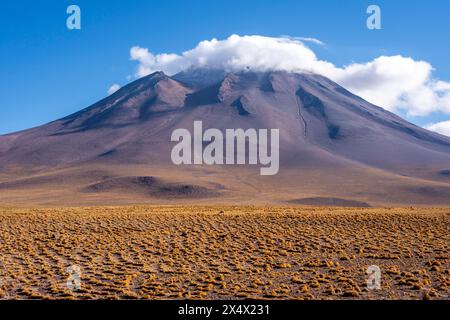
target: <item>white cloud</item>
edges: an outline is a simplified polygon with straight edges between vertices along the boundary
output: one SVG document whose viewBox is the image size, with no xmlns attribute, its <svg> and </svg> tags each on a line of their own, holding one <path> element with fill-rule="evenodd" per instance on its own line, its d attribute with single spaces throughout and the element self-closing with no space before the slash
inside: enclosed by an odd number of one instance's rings
<svg viewBox="0 0 450 320">
<path fill-rule="evenodd" d="M 116 92 L 121 88 L 121 86 L 117 84 L 112 84 L 114 85 L 111 85 L 107 92 L 109 96 L 110 95 L 111 95 Z"/>
<path fill-rule="evenodd" d="M 131 48 L 130 54 L 132 60 L 136 60 L 140 63 L 136 75 L 140 77 L 156 71 L 163 71 L 168 74 L 171 75 L 189 67 L 200 67 L 219 68 L 231 71 L 243 70 L 249 67 L 255 70 L 263 71 L 270 70 L 283 70 L 300 72 L 312 65 L 321 64 L 317 60 L 315 54 L 300 41 L 286 38 L 274 38 L 258 36 L 242 36 L 232 35 L 228 39 L 221 41 L 215 39 L 200 42 L 194 49 L 185 52 L 181 55 L 171 54 L 160 54 L 154 55 L 145 48 L 137 47 Z"/>
<path fill-rule="evenodd" d="M 293 37 L 286 35 L 282 35 L 281 38 L 285 38 L 293 40 L 297 40 L 303 42 L 309 42 L 313 43 L 317 45 L 325 46 L 325 43 L 320 40 L 316 38 L 310 37 Z"/>
<path fill-rule="evenodd" d="M 450 121 L 443 121 L 445 122 L 441 122 L 433 124 L 431 124 L 424 127 L 427 129 L 450 137 Z"/>
<path fill-rule="evenodd" d="M 295 37 L 294 39 L 305 42 L 310 42 L 315 44 L 324 46 L 325 44 L 325 43 L 318 39 L 309 37 Z"/>
<path fill-rule="evenodd" d="M 439 81 L 432 76 L 433 68 L 431 64 L 425 61 L 418 61 L 408 57 L 398 56 L 382 56 L 365 63 L 356 63 L 343 67 L 338 67 L 328 61 L 320 60 L 316 55 L 304 42 L 323 44 L 320 40 L 312 38 L 293 38 L 285 36 L 276 38 L 260 36 L 243 36 L 233 35 L 224 40 L 213 39 L 200 42 L 196 47 L 181 54 L 153 54 L 146 49 L 137 46 L 132 48 L 130 52 L 131 59 L 140 62 L 135 77 L 141 77 L 156 71 L 162 71 L 170 75 L 191 67 L 199 67 L 220 68 L 229 71 L 245 70 L 249 67 L 253 70 L 259 71 L 280 70 L 292 72 L 312 72 L 323 75 L 335 81 L 351 91 L 372 103 L 394 112 L 404 111 L 411 116 L 424 116 L 434 112 L 441 112 L 450 114 L 450 82 Z"/>
</svg>

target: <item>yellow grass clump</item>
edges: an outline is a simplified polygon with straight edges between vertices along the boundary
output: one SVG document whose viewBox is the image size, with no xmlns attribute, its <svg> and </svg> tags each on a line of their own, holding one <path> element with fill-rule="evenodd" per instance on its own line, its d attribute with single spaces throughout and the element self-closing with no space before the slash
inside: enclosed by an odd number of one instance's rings
<svg viewBox="0 0 450 320">
<path fill-rule="evenodd" d="M 237 298 L 304 299 L 448 299 L 450 279 L 448 228 L 450 215 L 450 209 L 369 209 L 235 206 L 218 207 L 182 206 L 132 206 L 125 207 L 65 208 L 43 209 L 0 209 L 0 299 L 233 299 Z M 377 265 L 381 271 L 381 290 L 367 289 L 367 266 Z M 74 275 L 67 271 L 72 265 L 79 268 L 80 287 L 68 285 Z"/>
</svg>

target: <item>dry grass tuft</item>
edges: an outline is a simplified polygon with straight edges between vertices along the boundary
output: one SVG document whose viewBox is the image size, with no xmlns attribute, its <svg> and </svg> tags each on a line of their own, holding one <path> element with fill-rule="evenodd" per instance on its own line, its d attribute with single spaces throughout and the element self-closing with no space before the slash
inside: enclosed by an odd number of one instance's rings
<svg viewBox="0 0 450 320">
<path fill-rule="evenodd" d="M 66 208 L 54 209 L 0 209 L 0 299 L 233 299 L 237 298 L 306 299 L 448 299 L 450 280 L 448 228 L 450 209 L 360 209 L 273 207 L 199 207 L 177 206 L 143 207 L 127 207 Z M 366 290 L 366 268 L 371 265 L 378 265 L 382 271 L 382 289 L 377 291 Z M 67 266 L 78 265 L 81 269 L 81 288 L 71 291 L 67 286 Z"/>
</svg>

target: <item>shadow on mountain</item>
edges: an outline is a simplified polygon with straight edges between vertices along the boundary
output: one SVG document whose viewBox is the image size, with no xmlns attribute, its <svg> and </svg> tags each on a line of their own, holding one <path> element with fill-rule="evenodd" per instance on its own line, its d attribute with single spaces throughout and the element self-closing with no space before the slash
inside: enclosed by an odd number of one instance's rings
<svg viewBox="0 0 450 320">
<path fill-rule="evenodd" d="M 109 179 L 83 187 L 82 192 L 87 193 L 97 193 L 116 192 L 127 194 L 147 194 L 151 197 L 172 199 L 173 198 L 179 199 L 186 198 L 207 198 L 219 196 L 219 193 L 213 190 L 201 186 L 188 184 L 170 183 L 158 178 L 150 176 L 140 176 L 136 177 L 122 177 Z"/>
<path fill-rule="evenodd" d="M 439 172 L 440 175 L 446 177 L 450 178 L 450 169 L 448 170 L 443 170 Z"/>
</svg>

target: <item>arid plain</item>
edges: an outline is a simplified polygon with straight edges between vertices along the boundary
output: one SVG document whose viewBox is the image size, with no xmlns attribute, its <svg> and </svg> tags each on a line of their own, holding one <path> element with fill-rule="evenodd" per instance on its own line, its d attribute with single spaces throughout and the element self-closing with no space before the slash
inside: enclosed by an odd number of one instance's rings
<svg viewBox="0 0 450 320">
<path fill-rule="evenodd" d="M 0 298 L 5 299 L 274 299 L 447 299 L 450 292 L 450 277 L 449 236 L 450 208 L 427 209 L 405 208 L 331 208 L 287 206 L 181 206 L 139 206 L 36 209 L 14 208 L 0 208 Z M 372 264 L 381 269 L 381 290 L 368 290 L 366 269 Z M 71 276 L 67 270 L 72 266 L 79 267 L 80 288 L 70 288 L 67 283 Z"/>
</svg>

